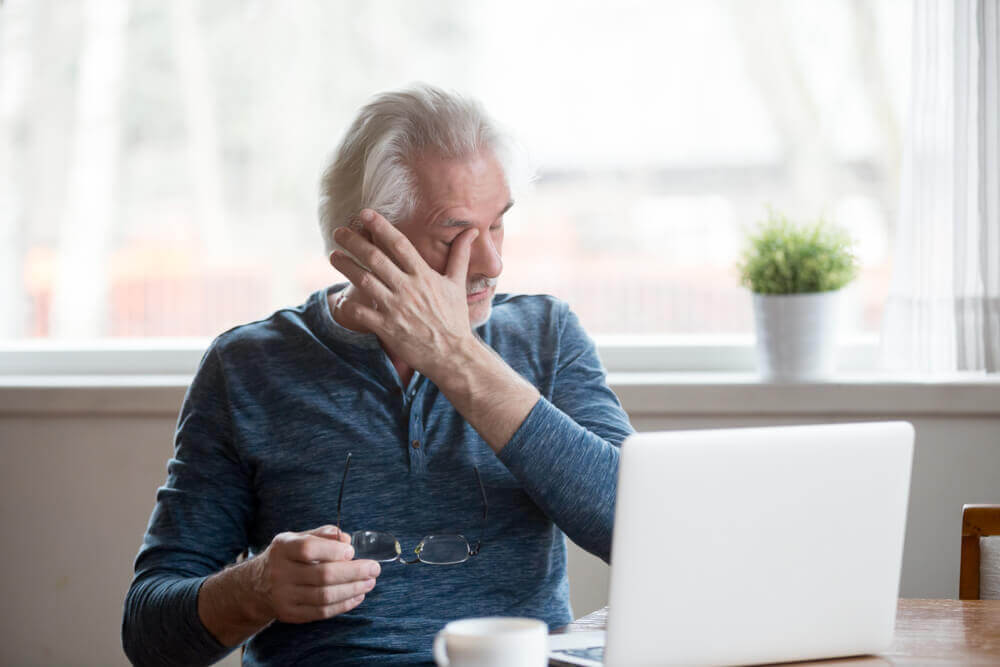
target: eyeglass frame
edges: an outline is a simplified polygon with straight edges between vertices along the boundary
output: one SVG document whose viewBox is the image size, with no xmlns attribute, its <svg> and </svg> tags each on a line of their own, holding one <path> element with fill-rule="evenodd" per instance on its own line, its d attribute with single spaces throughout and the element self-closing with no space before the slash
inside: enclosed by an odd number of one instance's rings
<svg viewBox="0 0 1000 667">
<path fill-rule="evenodd" d="M 473 546 L 467 542 L 469 558 L 476 556 L 480 550 L 488 516 L 488 502 L 481 476 L 477 466 L 473 466 L 483 502 L 483 515 L 478 538 Z M 348 452 L 338 498 L 337 517 L 336 526 L 339 534 L 342 532 L 340 528 L 342 503 L 344 491 L 352 457 L 352 453 Z M 435 565 L 432 563 L 427 563 L 421 560 L 418 551 L 415 560 L 404 560 L 400 551 L 395 558 L 383 562 L 399 562 L 406 565 L 420 563 Z M 447 563 L 443 565 L 458 564 L 468 561 L 468 557 L 464 560 L 454 563 Z M 393 536 L 398 548 L 399 542 L 392 533 L 384 533 Z M 432 535 L 426 535 L 421 538 L 420 544 L 426 539 Z M 381 531 L 362 531 L 366 532 L 383 532 Z M 464 535 L 456 534 L 464 539 Z"/>
</svg>

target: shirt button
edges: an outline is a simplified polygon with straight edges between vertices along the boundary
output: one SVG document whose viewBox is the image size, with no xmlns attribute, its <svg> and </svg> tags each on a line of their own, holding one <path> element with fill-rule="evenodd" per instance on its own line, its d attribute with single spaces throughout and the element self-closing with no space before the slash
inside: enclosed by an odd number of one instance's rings
<svg viewBox="0 0 1000 667">
<path fill-rule="evenodd" d="M 414 439 L 411 444 L 414 449 L 418 449 L 420 448 L 420 444 L 419 440 Z"/>
</svg>

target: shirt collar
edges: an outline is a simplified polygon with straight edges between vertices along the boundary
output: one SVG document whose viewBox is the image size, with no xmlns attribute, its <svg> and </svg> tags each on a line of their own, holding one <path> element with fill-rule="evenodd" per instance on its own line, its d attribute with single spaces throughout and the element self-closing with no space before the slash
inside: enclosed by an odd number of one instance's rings
<svg viewBox="0 0 1000 667">
<path fill-rule="evenodd" d="M 314 293 L 311 299 L 310 310 L 315 309 L 319 324 L 324 334 L 334 341 L 368 349 L 382 349 L 376 334 L 371 333 L 364 333 L 351 330 L 338 323 L 334 318 L 330 309 L 329 296 L 334 295 L 346 288 L 350 283 L 344 282 L 321 289 Z"/>
</svg>

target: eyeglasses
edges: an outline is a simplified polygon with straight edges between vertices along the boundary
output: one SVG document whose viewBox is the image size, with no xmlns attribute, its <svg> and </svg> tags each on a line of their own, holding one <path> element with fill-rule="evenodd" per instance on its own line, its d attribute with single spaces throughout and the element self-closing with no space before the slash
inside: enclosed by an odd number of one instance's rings
<svg viewBox="0 0 1000 667">
<path fill-rule="evenodd" d="M 483 506 L 482 524 L 480 528 L 479 537 L 472 546 L 462 534 L 429 535 L 424 536 L 414 550 L 415 558 L 411 560 L 404 559 L 399 541 L 390 533 L 366 530 L 353 533 L 351 544 L 355 551 L 355 559 L 369 559 L 384 563 L 398 561 L 404 564 L 414 564 L 419 562 L 434 565 L 449 565 L 462 563 L 479 553 L 488 514 L 488 506 L 485 491 L 478 468 L 473 467 L 481 494 Z M 339 532 L 343 495 L 352 455 L 348 453 L 338 500 L 337 519 L 337 527 Z"/>
</svg>

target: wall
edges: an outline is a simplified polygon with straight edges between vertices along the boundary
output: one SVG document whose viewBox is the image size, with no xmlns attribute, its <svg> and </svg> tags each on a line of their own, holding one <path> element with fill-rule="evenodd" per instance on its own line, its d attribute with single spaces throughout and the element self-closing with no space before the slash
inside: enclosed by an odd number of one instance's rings
<svg viewBox="0 0 1000 667">
<path fill-rule="evenodd" d="M 108 380 L 85 389 L 56 382 L 0 386 L 0 528 L 4 537 L 2 583 L 3 615 L 0 619 L 0 665 L 126 665 L 119 639 L 121 605 L 139 543 L 170 453 L 175 414 L 183 393 L 183 383 L 171 382 L 124 388 Z M 721 388 L 716 384 L 633 384 L 624 379 L 614 385 L 639 430 L 671 429 L 872 419 L 875 412 L 882 418 L 908 418 L 916 425 L 917 439 L 901 589 L 905 597 L 955 597 L 957 587 L 961 504 L 969 502 L 1000 502 L 1000 395 L 996 386 L 975 387 L 867 386 L 794 389 L 785 394 L 752 385 Z M 606 604 L 607 567 L 574 548 L 570 565 L 574 611 L 579 616 Z"/>
</svg>

